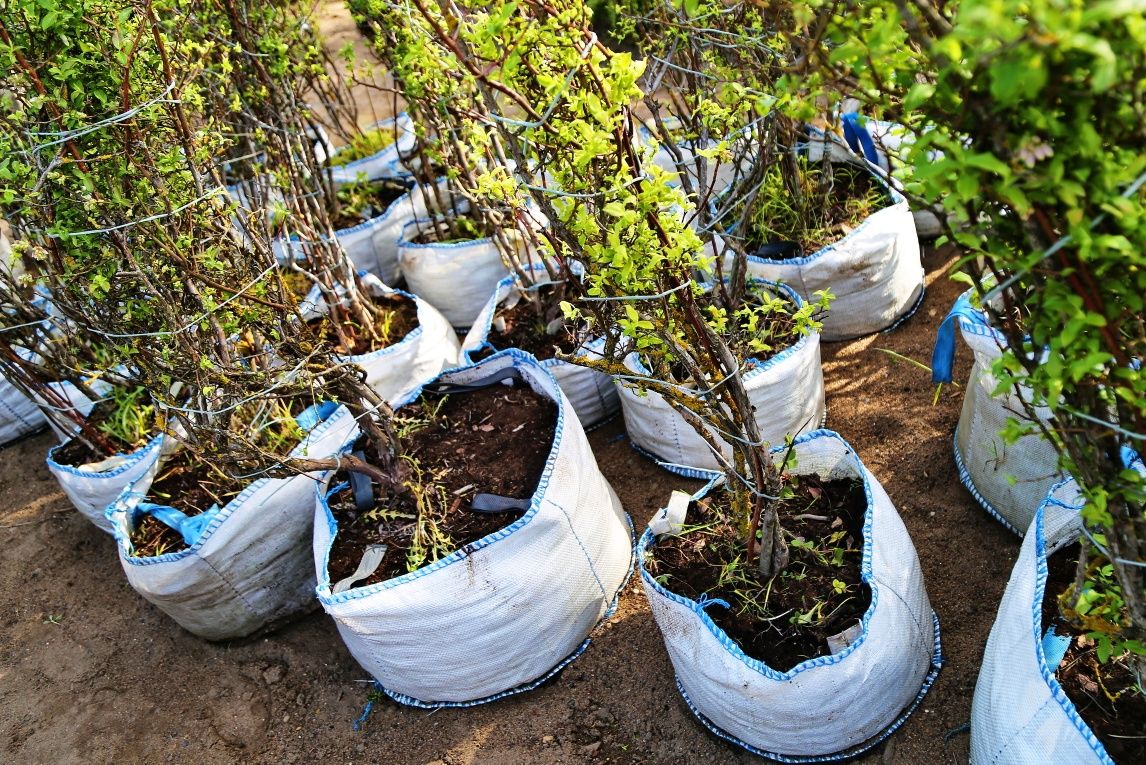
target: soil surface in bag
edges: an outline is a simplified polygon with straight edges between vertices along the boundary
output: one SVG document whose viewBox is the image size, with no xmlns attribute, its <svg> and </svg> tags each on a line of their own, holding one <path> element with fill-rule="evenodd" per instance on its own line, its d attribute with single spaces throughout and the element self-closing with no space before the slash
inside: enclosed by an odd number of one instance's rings
<svg viewBox="0 0 1146 765">
<path fill-rule="evenodd" d="M 339 205 L 337 211 L 332 211 L 331 222 L 336 231 L 353 227 L 384 214 L 391 204 L 410 191 L 405 185 L 394 181 L 365 181 L 348 184 L 337 190 Z"/>
<path fill-rule="evenodd" d="M 870 215 L 891 203 L 891 198 L 870 172 L 850 164 L 837 162 L 831 165 L 833 175 L 829 192 L 825 195 L 816 189 L 823 165 L 810 165 L 800 161 L 802 185 L 812 208 L 802 213 L 788 202 L 791 198 L 776 170 L 764 182 L 776 184 L 775 192 L 770 198 L 778 201 L 775 209 L 768 207 L 758 209 L 745 244 L 747 253 L 771 260 L 798 259 L 809 255 L 849 234 Z M 796 246 L 767 248 L 764 252 L 757 252 L 769 245 L 788 242 Z"/>
<path fill-rule="evenodd" d="M 557 405 L 519 381 L 513 387 L 497 384 L 472 392 L 425 396 L 399 411 L 400 427 L 411 429 L 404 439 L 404 453 L 414 460 L 408 482 L 414 489 L 396 497 L 384 496 L 368 511 L 357 511 L 351 490 L 343 490 L 330 497 L 330 507 L 339 527 L 330 555 L 329 572 L 332 584 L 354 573 L 368 544 L 385 544 L 388 548 L 377 571 L 353 586 L 360 587 L 397 577 L 428 564 L 515 521 L 524 511 L 481 513 L 469 509 L 475 495 L 482 492 L 518 499 L 530 499 L 538 484 L 555 436 Z M 331 485 L 349 480 L 345 473 L 338 474 Z M 423 496 L 423 510 L 419 519 L 417 492 Z"/>
<path fill-rule="evenodd" d="M 1102 664 L 1098 660 L 1096 640 L 1087 637 L 1087 632 L 1067 623 L 1062 616 L 1058 601 L 1059 596 L 1070 588 L 1074 579 L 1080 546 L 1075 544 L 1048 557 L 1048 574 L 1042 606 L 1042 634 L 1052 624 L 1057 635 L 1070 635 L 1071 643 L 1055 674 L 1058 681 L 1086 723 L 1099 739 L 1115 762 L 1122 764 L 1146 763 L 1146 697 L 1139 693 L 1133 671 L 1125 660 Z"/>
<path fill-rule="evenodd" d="M 555 334 L 548 334 L 547 329 L 548 322 L 562 317 L 559 311 L 547 319 L 538 313 L 539 304 L 523 297 L 511 308 L 504 308 L 497 311 L 494 316 L 504 321 L 504 331 L 499 332 L 492 327 L 488 340 L 496 349 L 516 348 L 527 352 L 542 361 L 556 357 L 558 350 L 564 353 L 572 353 L 578 346 L 576 333 L 570 329 L 567 323 L 563 323 Z M 545 303 L 552 305 L 553 287 L 545 286 L 536 291 Z M 476 355 L 475 361 L 493 354 L 488 348 Z"/>
<path fill-rule="evenodd" d="M 188 452 L 181 452 L 170 458 L 163 466 L 148 491 L 146 501 L 154 504 L 171 506 L 189 516 L 199 515 L 216 503 L 222 508 L 238 495 L 250 481 L 239 481 L 228 477 L 206 464 L 195 459 Z M 152 557 L 182 550 L 187 547 L 182 534 L 148 513 L 141 517 L 130 537 L 135 557 Z"/>
<path fill-rule="evenodd" d="M 760 576 L 755 561 L 747 561 L 747 550 L 737 523 L 729 517 L 725 494 L 718 493 L 690 505 L 684 535 L 664 538 L 652 548 L 650 572 L 667 590 L 694 599 L 723 599 L 731 606 L 709 605 L 705 612 L 748 655 L 783 673 L 805 660 L 830 653 L 826 639 L 848 629 L 861 620 L 871 601 L 870 589 L 860 581 L 863 544 L 862 530 L 867 503 L 862 481 L 851 479 L 825 481 L 814 475 L 799 476 L 792 496 L 777 503 L 782 526 L 789 535 L 790 561 L 786 569 L 770 581 Z"/>
<path fill-rule="evenodd" d="M 313 323 L 321 323 L 326 340 L 332 344 L 337 352 L 344 355 L 360 355 L 384 349 L 399 342 L 419 325 L 416 301 L 399 294 L 369 297 L 370 301 L 377 310 L 376 334 L 378 339 L 373 338 L 359 326 L 351 321 L 342 325 L 342 338 L 328 318 L 316 319 Z"/>
<path fill-rule="evenodd" d="M 118 454 L 128 454 L 144 447 L 155 434 L 149 428 L 146 436 L 131 444 L 116 435 L 112 432 L 110 420 L 118 414 L 116 401 L 108 399 L 96 403 L 86 419 L 89 426 L 100 432 Z M 113 455 L 97 453 L 81 439 L 73 437 L 57 449 L 53 456 L 55 462 L 62 465 L 77 467 L 101 461 Z M 132 405 L 135 412 L 149 421 L 153 420 L 153 409 L 149 396 L 144 395 L 141 400 Z M 144 408 L 149 411 L 141 412 Z"/>
<path fill-rule="evenodd" d="M 492 237 L 495 231 L 473 215 L 452 210 L 448 216 L 448 220 L 444 218 L 440 219 L 435 223 L 423 226 L 419 223 L 419 229 L 410 241 L 417 244 L 447 244 L 474 241 Z"/>
</svg>

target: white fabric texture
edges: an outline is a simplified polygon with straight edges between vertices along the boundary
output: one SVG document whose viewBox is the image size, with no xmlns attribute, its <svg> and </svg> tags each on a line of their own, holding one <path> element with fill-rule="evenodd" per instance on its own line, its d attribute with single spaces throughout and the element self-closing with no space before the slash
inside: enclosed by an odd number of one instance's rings
<svg viewBox="0 0 1146 765">
<path fill-rule="evenodd" d="M 966 388 L 955 439 L 956 456 L 965 481 L 969 482 L 981 504 L 1018 534 L 1023 535 L 1029 526 L 1034 513 L 1052 486 L 1062 478 L 1058 468 L 1058 457 L 1053 445 L 1036 434 L 1026 435 L 1013 444 L 1006 444 L 999 434 L 1010 418 L 1020 418 L 1023 411 L 1021 403 L 1013 391 L 994 396 L 998 382 L 991 372 L 992 363 L 1001 356 L 1002 335 L 992 329 L 965 321 L 959 321 L 960 333 L 975 357 Z M 1049 419 L 1049 411 L 1040 408 L 1039 413 L 1044 420 Z"/>
<path fill-rule="evenodd" d="M 4 377 L 0 375 L 0 444 L 5 444 L 43 428 L 47 424 L 43 414 L 35 402 L 27 396 Z"/>
<path fill-rule="evenodd" d="M 413 220 L 428 217 L 431 208 L 436 209 L 433 195 L 417 184 L 408 192 L 391 203 L 383 214 L 350 228 L 342 229 L 336 232 L 337 240 L 356 268 L 376 275 L 389 285 L 395 284 L 401 275 L 398 257 L 398 244 L 405 226 Z M 446 188 L 446 180 L 440 180 L 437 185 L 444 195 Z"/>
<path fill-rule="evenodd" d="M 83 466 L 76 467 L 58 463 L 55 458 L 62 445 L 56 446 L 49 450 L 46 465 L 76 509 L 95 525 L 106 533 L 113 534 L 112 525 L 105 512 L 130 484 L 135 492 L 146 493 L 154 479 L 165 451 L 164 446 L 169 439 L 161 434 L 154 437 L 144 446 L 128 454 L 118 455 L 121 459 L 101 472 Z"/>
<path fill-rule="evenodd" d="M 587 428 L 597 425 L 615 415 L 620 407 L 620 400 L 611 376 L 592 369 L 555 358 L 539 361 L 554 376 L 573 408 L 582 425 Z M 500 350 L 506 346 L 499 340 L 494 327 L 496 313 L 499 307 L 513 305 L 520 294 L 520 277 L 512 273 L 501 281 L 462 342 L 462 349 L 468 358 L 487 344 L 491 347 Z M 581 353 L 591 353 L 596 344 L 592 343 L 581 349 Z"/>
<path fill-rule="evenodd" d="M 783 260 L 773 260 L 750 256 L 747 265 L 747 275 L 786 283 L 807 300 L 815 300 L 815 291 L 830 289 L 836 297 L 823 323 L 822 338 L 828 341 L 843 340 L 874 333 L 892 326 L 916 306 L 924 287 L 919 241 L 911 211 L 905 198 L 894 188 L 886 187 L 893 200 L 891 204 L 873 213 L 843 238 L 806 257 Z"/>
<path fill-rule="evenodd" d="M 472 326 L 503 278 L 510 273 L 495 242 L 489 238 L 446 243 L 417 243 L 411 240 L 417 235 L 418 220 L 406 225 L 398 247 L 398 257 L 402 273 L 405 277 L 409 291 L 424 298 L 439 310 L 453 326 L 459 329 L 467 329 Z M 508 240 L 521 249 L 524 261 L 525 242 L 516 231 L 506 229 L 505 234 Z"/>
<path fill-rule="evenodd" d="M 558 421 L 553 446 L 529 510 L 513 524 L 411 574 L 333 595 L 327 564 L 337 526 L 324 499 L 329 477 L 320 485 L 315 520 L 314 555 L 320 602 L 334 620 L 352 656 L 399 702 L 418 704 L 460 704 L 490 700 L 535 682 L 580 650 L 590 631 L 609 611 L 631 568 L 632 541 L 629 523 L 612 488 L 600 472 L 581 425 L 552 377 L 529 355 L 510 349 L 468 368 L 444 373 L 442 381 L 465 384 L 512 364 L 517 367 L 532 389 L 558 403 Z"/>
<path fill-rule="evenodd" d="M 330 166 L 330 172 L 333 182 L 340 185 L 350 183 L 360 179 L 371 181 L 392 178 L 402 178 L 410 174 L 402 164 L 401 157 L 408 154 L 414 147 L 416 141 L 415 128 L 408 113 L 402 112 L 394 118 L 379 121 L 369 129 L 384 129 L 389 128 L 395 131 L 395 141 L 377 153 L 342 165 Z M 342 147 L 333 151 L 333 159 L 337 157 L 347 147 Z"/>
<path fill-rule="evenodd" d="M 681 687 L 691 706 L 720 731 L 762 752 L 799 757 L 822 756 L 846 751 L 873 740 L 904 715 L 918 699 L 932 670 L 937 632 L 915 549 L 904 525 L 887 494 L 843 439 L 829 431 L 818 431 L 796 439 L 797 474 L 817 473 L 827 478 L 862 477 L 868 496 L 862 577 L 872 589 L 872 599 L 858 639 L 838 653 L 810 659 L 782 674 L 745 655 L 694 601 L 664 590 L 644 567 L 647 553 L 656 544 L 651 533 L 645 533 L 637 546 L 642 582 Z"/>
<path fill-rule="evenodd" d="M 1082 503 L 1076 483 L 1069 481 L 1058 484 L 1036 512 L 1005 591 L 986 646 L 973 699 L 971 722 L 971 765 L 1039 765 L 1054 763 L 1113 765 L 1113 761 L 1080 716 L 1048 666 L 1043 650 L 1042 602 L 1047 578 L 1046 556 L 1078 540 L 1081 529 L 1078 511 Z"/>
<path fill-rule="evenodd" d="M 825 396 L 818 334 L 812 333 L 801 338 L 796 344 L 765 362 L 748 368 L 743 374 L 743 382 L 755 411 L 755 416 L 762 438 L 772 444 L 781 444 L 786 435 L 812 431 L 823 425 L 826 414 Z M 659 393 L 652 392 L 642 395 L 622 381 L 617 382 L 627 432 L 632 443 L 661 460 L 673 465 L 709 470 L 722 469 L 707 443 Z M 632 355 L 624 362 L 635 374 L 648 374 L 636 355 Z M 718 436 L 726 457 L 732 456 L 731 448 Z"/>
<path fill-rule="evenodd" d="M 373 296 L 400 295 L 415 301 L 419 326 L 410 331 L 402 340 L 385 348 L 356 356 L 340 356 L 339 358 L 358 365 L 365 371 L 367 384 L 392 405 L 403 400 L 419 387 L 434 378 L 445 369 L 460 365 L 461 351 L 456 333 L 443 316 L 429 303 L 415 295 L 387 287 L 377 277 L 368 274 L 360 277 L 363 285 Z M 307 318 L 326 314 L 326 304 L 318 290 L 313 290 L 306 300 Z"/>
<path fill-rule="evenodd" d="M 274 625 L 313 606 L 313 568 L 308 542 L 312 536 L 314 479 L 311 475 L 299 475 L 287 478 L 262 478 L 252 483 L 212 519 L 194 546 L 152 558 L 135 557 L 130 543 L 131 511 L 144 497 L 129 486 L 107 513 L 116 538 L 120 561 L 130 584 L 137 592 L 193 634 L 211 640 L 236 639 Z M 356 429 L 355 419 L 345 407 L 341 407 L 302 441 L 293 454 L 316 459 L 334 454 Z"/>
</svg>

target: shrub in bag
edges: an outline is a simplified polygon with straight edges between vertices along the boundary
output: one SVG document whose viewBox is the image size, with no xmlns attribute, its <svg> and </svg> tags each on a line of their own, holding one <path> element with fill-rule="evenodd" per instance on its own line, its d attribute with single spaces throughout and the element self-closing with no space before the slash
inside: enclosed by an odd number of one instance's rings
<svg viewBox="0 0 1146 765">
<path fill-rule="evenodd" d="M 128 454 L 118 454 L 100 461 L 79 466 L 66 465 L 56 461 L 56 456 L 65 444 L 52 447 L 47 454 L 47 466 L 76 509 L 96 526 L 109 534 L 113 533 L 112 524 L 105 512 L 129 485 L 137 492 L 145 494 L 153 481 L 164 456 L 178 444 L 162 433 L 152 438 L 146 445 Z"/>
<path fill-rule="evenodd" d="M 398 247 L 398 259 L 409 290 L 427 301 L 442 313 L 453 327 L 465 330 L 472 326 L 503 278 L 510 274 L 492 237 L 452 242 L 415 242 L 419 227 L 430 224 L 429 220 L 419 220 L 406 223 Z M 505 230 L 504 235 L 524 252 L 525 243 L 515 230 Z"/>
<path fill-rule="evenodd" d="M 816 291 L 830 290 L 836 297 L 823 323 L 822 338 L 829 341 L 846 340 L 891 328 L 910 315 L 922 299 L 924 287 L 920 248 L 912 213 L 904 196 L 877 173 L 872 173 L 891 197 L 891 204 L 871 214 L 847 235 L 809 255 L 797 258 L 773 259 L 750 255 L 747 264 L 747 275 L 790 284 L 804 299 L 813 299 Z"/>
<path fill-rule="evenodd" d="M 533 688 L 575 658 L 587 647 L 590 630 L 610 613 L 631 569 L 632 541 L 630 524 L 614 491 L 598 469 L 584 432 L 570 405 L 552 376 L 532 356 L 510 349 L 467 368 L 445 372 L 438 381 L 450 384 L 473 384 L 511 366 L 531 388 L 559 405 L 553 445 L 537 488 L 524 515 L 506 527 L 416 571 L 383 582 L 333 593 L 327 563 L 338 527 L 326 501 L 331 475 L 319 485 L 315 515 L 314 556 L 320 603 L 331 616 L 352 655 L 389 696 L 402 703 L 419 706 L 469 706 Z"/>
<path fill-rule="evenodd" d="M 374 296 L 399 295 L 413 300 L 416 304 L 418 325 L 399 341 L 384 348 L 364 354 L 338 357 L 359 366 L 366 372 L 366 383 L 383 398 L 392 404 L 399 402 L 445 369 L 456 366 L 461 362 L 461 352 L 456 333 L 443 316 L 428 302 L 415 295 L 388 287 L 375 276 L 360 273 L 362 284 Z M 304 317 L 309 319 L 324 315 L 327 310 L 320 291 L 315 287 L 304 301 Z"/>
<path fill-rule="evenodd" d="M 1041 765 L 1045 763 L 1095 764 L 1114 765 L 1113 760 L 1079 714 L 1054 675 L 1070 640 L 1043 628 L 1042 608 L 1048 572 L 1047 557 L 1078 540 L 1082 529 L 1079 512 L 1083 504 L 1077 485 L 1070 479 L 1057 484 L 1036 510 L 1001 602 L 987 643 L 973 699 L 971 725 L 971 765 Z"/>
<path fill-rule="evenodd" d="M 416 141 L 415 129 L 411 118 L 405 111 L 395 117 L 380 121 L 365 130 L 382 129 L 392 129 L 395 134 L 394 142 L 372 155 L 339 165 L 330 165 L 329 170 L 331 178 L 335 184 L 346 184 L 361 180 L 373 181 L 387 179 L 401 179 L 410 177 L 410 173 L 402 164 L 402 157 L 409 154 L 414 148 Z M 331 155 L 331 159 L 337 161 L 339 153 L 347 151 L 345 146 L 334 150 Z"/>
<path fill-rule="evenodd" d="M 308 543 L 312 534 L 314 478 L 307 474 L 284 478 L 262 478 L 253 482 L 225 506 L 179 521 L 177 511 L 147 503 L 143 494 L 129 486 L 107 512 L 115 536 L 120 561 L 132 588 L 190 632 L 209 640 L 237 639 L 257 632 L 313 607 L 313 568 Z M 316 459 L 333 454 L 357 429 L 349 409 L 327 405 L 311 409 L 298 420 L 321 419 L 293 453 Z M 188 548 L 154 557 L 136 557 L 129 534 L 144 513 L 150 513 L 182 532 Z"/>
<path fill-rule="evenodd" d="M 668 531 L 683 518 L 670 518 L 668 508 L 654 518 L 636 546 L 642 583 L 675 670 L 678 689 L 691 710 L 710 731 L 754 753 L 786 762 L 826 761 L 853 757 L 885 739 L 907 719 L 928 691 L 942 664 L 938 621 L 929 603 L 914 546 L 896 509 L 874 476 L 864 467 L 848 443 L 831 431 L 821 430 L 796 438 L 797 474 L 817 473 L 827 479 L 862 477 L 868 499 L 864 529 L 862 580 L 871 588 L 871 604 L 859 625 L 859 633 L 833 654 L 808 659 L 783 674 L 746 655 L 704 611 L 715 602 L 699 603 L 663 588 L 647 570 L 644 561 L 657 542 L 656 532 Z M 696 494 L 700 499 L 714 487 L 718 477 Z"/>
<path fill-rule="evenodd" d="M 615 384 L 610 376 L 595 370 L 556 358 L 550 358 L 539 361 L 554 377 L 573 408 L 583 427 L 590 428 L 602 423 L 616 414 L 621 406 Z M 500 307 L 509 308 L 516 304 L 521 294 L 521 280 L 515 273 L 503 278 L 463 341 L 462 349 L 468 358 L 485 347 L 494 348 L 494 343 L 490 339 L 496 321 L 495 314 Z M 580 353 L 591 354 L 598 345 L 591 342 L 581 348 Z"/>
<path fill-rule="evenodd" d="M 785 435 L 814 430 L 822 425 L 826 416 L 826 408 L 818 333 L 810 333 L 765 362 L 747 361 L 742 380 L 755 410 L 755 415 L 763 440 L 782 444 Z M 660 394 L 652 392 L 642 395 L 618 380 L 619 394 L 627 433 L 633 445 L 654 457 L 676 472 L 683 468 L 720 471 L 720 465 L 707 443 Z M 638 355 L 632 354 L 624 362 L 636 375 L 648 375 Z M 804 303 L 794 291 L 784 285 L 776 285 L 800 306 Z M 725 457 L 731 457 L 731 448 L 724 446 Z"/>
<path fill-rule="evenodd" d="M 1006 343 L 1004 335 L 990 326 L 986 312 L 973 306 L 971 300 L 972 292 L 968 291 L 959 297 L 939 328 L 932 360 L 933 382 L 951 382 L 956 343 L 956 326 L 975 358 L 965 392 L 960 417 L 954 437 L 954 453 L 961 480 L 978 502 L 994 517 L 1015 533 L 1023 536 L 1031 521 L 1033 513 L 1052 486 L 1061 478 L 1057 454 L 1052 444 L 1035 434 L 1027 435 L 1008 445 L 999 434 L 1010 418 L 1021 417 L 1023 406 L 1012 390 L 995 395 L 999 383 L 991 371 L 992 363 L 1001 356 Z M 1048 417 L 1050 413 L 1040 409 L 1040 416 Z"/>
</svg>

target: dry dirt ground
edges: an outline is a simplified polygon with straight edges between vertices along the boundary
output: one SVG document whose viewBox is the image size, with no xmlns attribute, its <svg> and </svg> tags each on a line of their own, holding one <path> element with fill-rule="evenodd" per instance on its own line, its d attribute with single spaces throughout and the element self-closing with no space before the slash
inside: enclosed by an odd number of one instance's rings
<svg viewBox="0 0 1146 765">
<path fill-rule="evenodd" d="M 749 763 L 757 759 L 710 735 L 692 718 L 676 693 L 671 667 L 638 582 L 629 583 L 615 618 L 599 629 L 588 651 L 549 684 L 531 693 L 472 709 L 429 712 L 381 702 L 359 733 L 352 726 L 367 700 L 366 675 L 346 652 L 329 617 L 317 612 L 265 638 L 236 644 L 208 644 L 186 633 L 128 588 L 111 541 L 72 509 L 43 464 L 52 437 L 44 434 L 0 450 L 0 695 L 0 763 L 385 763 L 389 765 L 561 763 Z M 945 277 L 953 258 L 933 251 L 925 257 L 928 291 L 920 311 L 897 331 L 823 348 L 830 426 L 850 441 L 896 503 L 918 548 L 931 601 L 942 621 L 946 667 L 913 718 L 884 745 L 861 760 L 866 763 L 966 763 L 967 733 L 944 736 L 968 720 L 978 665 L 995 610 L 1018 550 L 1018 541 L 983 512 L 959 483 L 950 446 L 962 393 L 948 386 L 934 407 L 928 373 L 879 350 L 928 362 L 936 327 L 960 289 Z M 681 482 L 632 451 L 617 420 L 590 435 L 599 462 L 640 529 Z M 341 44 L 357 35 L 343 8 L 325 4 L 321 26 Z M 964 380 L 969 368 L 965 348 L 955 371 Z"/>
<path fill-rule="evenodd" d="M 351 728 L 367 697 L 366 675 L 346 652 L 329 617 L 317 612 L 265 638 L 238 644 L 209 644 L 190 635 L 136 595 L 125 582 L 112 541 L 72 509 L 42 463 L 52 437 L 45 434 L 0 450 L 0 655 L 0 763 L 386 763 L 390 765 L 558 763 L 746 763 L 757 759 L 711 736 L 693 720 L 675 691 L 671 667 L 638 582 L 630 582 L 614 620 L 600 628 L 588 651 L 548 685 L 528 694 L 473 709 L 430 712 L 380 702 L 360 733 Z M 910 358 L 928 360 L 936 326 L 960 289 L 944 276 L 952 258 L 933 252 L 926 257 L 928 292 L 919 313 L 894 332 L 823 348 L 830 426 L 850 441 L 896 503 L 916 543 L 933 605 L 942 620 L 946 667 L 914 718 L 863 763 L 965 763 L 967 734 L 943 735 L 967 721 L 981 652 L 1018 546 L 1017 540 L 981 511 L 959 483 L 950 448 L 962 392 L 947 388 L 935 407 L 927 373 L 878 350 L 885 347 Z M 680 482 L 631 450 L 618 420 L 590 434 L 597 459 L 640 529 Z M 955 374 L 966 377 L 968 353 L 963 352 Z"/>
</svg>

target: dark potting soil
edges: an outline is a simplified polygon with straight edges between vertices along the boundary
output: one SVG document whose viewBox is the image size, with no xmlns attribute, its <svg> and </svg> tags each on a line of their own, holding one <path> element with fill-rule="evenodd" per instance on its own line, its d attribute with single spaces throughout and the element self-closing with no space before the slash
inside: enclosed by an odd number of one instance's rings
<svg viewBox="0 0 1146 765">
<path fill-rule="evenodd" d="M 333 325 L 326 319 L 315 319 L 322 323 L 325 336 L 338 353 L 345 355 L 359 355 L 383 349 L 399 342 L 419 325 L 416 304 L 414 300 L 401 295 L 372 296 L 371 301 L 381 312 L 377 327 L 381 340 L 375 341 L 357 325 L 344 324 L 342 329 L 349 341 L 349 347 L 343 343 Z"/>
<path fill-rule="evenodd" d="M 477 240 L 490 237 L 495 233 L 480 220 L 470 215 L 456 212 L 450 216 L 448 227 L 444 221 L 434 226 L 420 227 L 420 231 L 415 235 L 412 241 L 419 244 L 443 244 Z"/>
<path fill-rule="evenodd" d="M 1054 623 L 1056 634 L 1071 634 L 1072 641 L 1056 673 L 1056 678 L 1086 723 L 1100 740 L 1116 763 L 1146 763 L 1146 697 L 1137 691 L 1137 681 L 1130 667 L 1124 662 L 1102 665 L 1098 662 L 1095 642 L 1070 625 L 1061 617 L 1057 597 L 1070 587 L 1074 579 L 1079 547 L 1075 544 L 1048 557 L 1048 575 L 1042 606 L 1042 631 Z"/>
<path fill-rule="evenodd" d="M 760 255 L 770 260 L 787 260 L 805 257 L 838 240 L 852 231 L 868 216 L 892 200 L 884 188 L 867 170 L 846 164 L 833 163 L 832 191 L 827 196 L 827 205 L 822 210 L 823 216 L 816 226 L 809 226 L 800 234 L 794 233 L 787 235 L 795 240 L 795 247 L 777 249 Z M 750 231 L 745 244 L 748 254 L 754 254 L 762 247 L 776 243 L 776 237 L 762 238 L 757 231 Z"/>
<path fill-rule="evenodd" d="M 52 458 L 59 464 L 76 467 L 100 461 L 110 456 L 98 453 L 80 439 L 73 437 L 56 450 Z M 129 453 L 141 447 L 143 444 L 128 444 L 105 431 L 101 426 L 113 415 L 116 402 L 109 400 L 97 402 L 86 419 L 89 425 L 100 431 L 118 453 Z"/>
<path fill-rule="evenodd" d="M 248 483 L 228 478 L 204 463 L 195 461 L 188 452 L 182 452 L 173 456 L 165 463 L 147 493 L 147 500 L 154 504 L 163 504 L 176 508 L 188 516 L 198 515 L 217 503 L 221 508 L 236 497 Z M 136 557 L 151 557 L 181 550 L 187 547 L 180 533 L 149 515 L 144 515 L 132 534 L 132 543 Z"/>
<path fill-rule="evenodd" d="M 557 405 L 519 382 L 513 388 L 498 384 L 476 391 L 445 396 L 427 395 L 420 400 L 421 411 L 410 412 L 417 404 L 405 408 L 399 415 L 425 417 L 438 409 L 428 424 L 404 438 L 405 453 L 415 460 L 423 478 L 421 488 L 436 494 L 434 521 L 442 537 L 420 565 L 425 565 L 514 522 L 522 512 L 480 513 L 468 509 L 477 492 L 523 499 L 531 497 L 538 484 L 555 435 Z M 344 490 L 331 497 L 330 506 L 339 527 L 330 555 L 329 574 L 334 583 L 354 573 L 368 544 L 385 544 L 389 547 L 379 568 L 370 577 L 355 584 L 355 588 L 387 580 L 408 573 L 408 558 L 416 530 L 417 505 L 411 493 L 378 501 L 372 511 L 356 512 L 351 491 Z M 348 479 L 344 473 L 335 478 L 334 484 Z"/>
<path fill-rule="evenodd" d="M 404 185 L 394 181 L 383 180 L 351 184 L 342 188 L 337 192 L 340 203 L 338 210 L 331 217 L 331 222 L 336 231 L 353 227 L 383 214 L 392 203 L 410 190 Z"/>
<path fill-rule="evenodd" d="M 790 565 L 771 582 L 759 576 L 755 561 L 746 561 L 746 546 L 726 510 L 705 499 L 691 504 L 685 523 L 704 529 L 661 540 L 654 547 L 650 571 L 668 590 L 696 600 L 702 595 L 727 601 L 732 607 L 708 606 L 707 615 L 748 655 L 783 673 L 805 660 L 829 653 L 826 640 L 859 622 L 872 601 L 869 587 L 861 582 L 864 519 L 867 503 L 862 481 L 850 479 L 825 481 L 814 475 L 800 476 L 794 497 L 778 502 L 778 511 L 790 541 Z"/>
<path fill-rule="evenodd" d="M 505 321 L 505 330 L 499 333 L 491 329 L 489 342 L 499 349 L 518 348 L 531 354 L 540 360 L 555 358 L 558 351 L 571 354 L 579 345 L 575 334 L 564 322 L 556 334 L 551 335 L 546 332 L 547 319 L 538 314 L 539 303 L 522 299 L 514 307 L 498 311 L 495 316 Z M 542 288 L 540 292 L 542 301 L 550 303 L 551 288 Z"/>
</svg>

